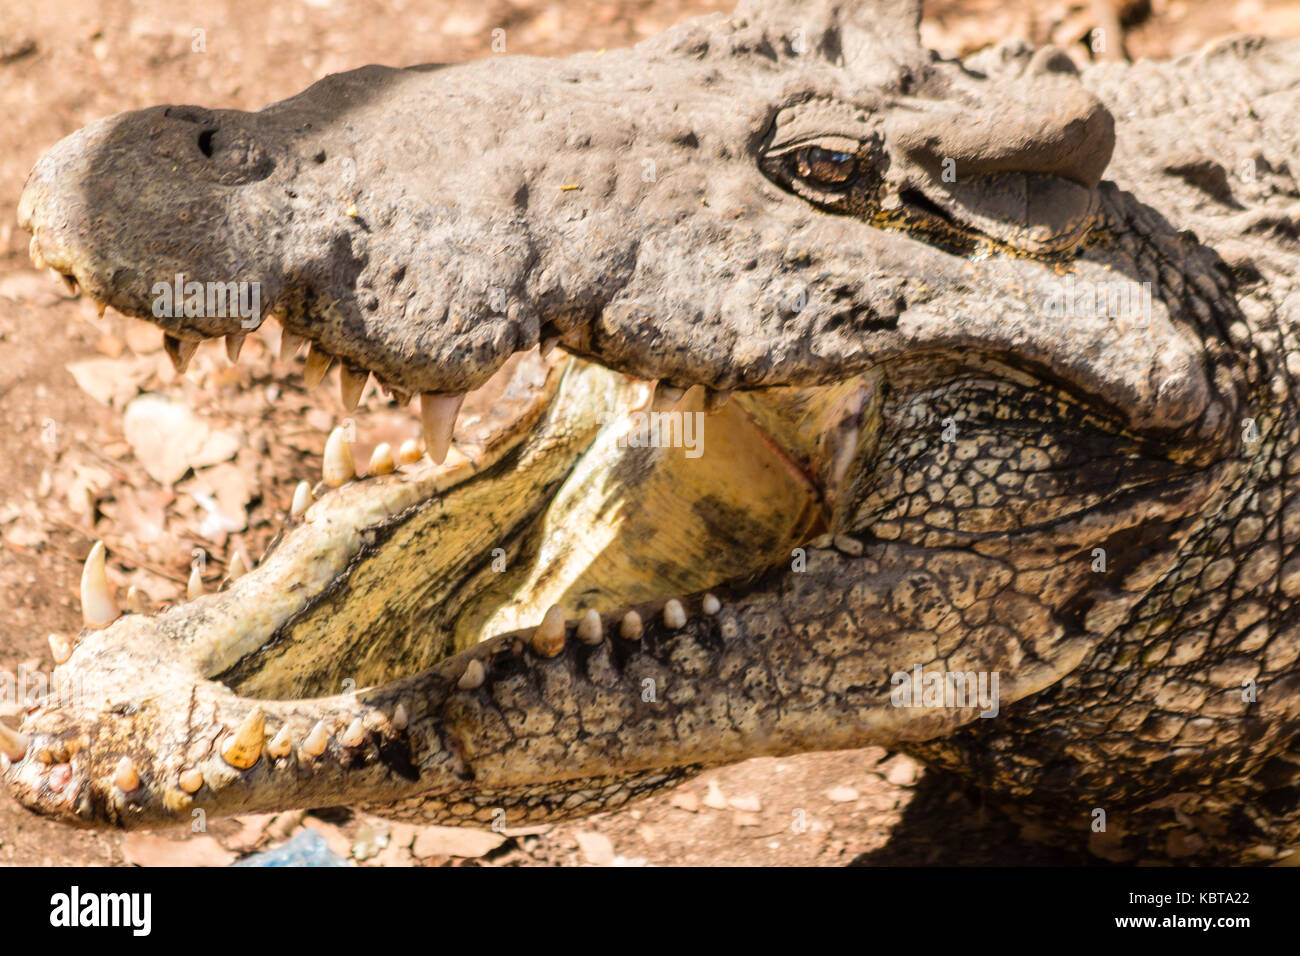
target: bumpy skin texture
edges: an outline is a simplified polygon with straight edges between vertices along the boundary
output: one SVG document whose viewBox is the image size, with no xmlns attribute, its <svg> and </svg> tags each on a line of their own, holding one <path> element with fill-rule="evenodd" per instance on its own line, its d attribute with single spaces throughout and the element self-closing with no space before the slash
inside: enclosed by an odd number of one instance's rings
<svg viewBox="0 0 1300 956">
<path fill-rule="evenodd" d="M 1099 66 L 1077 77 L 1056 51 L 1003 47 L 958 65 L 926 54 L 916 43 L 917 10 L 899 4 L 772 3 L 687 23 L 631 50 L 552 61 L 517 58 L 436 69 L 359 69 L 254 115 L 171 106 L 106 119 L 57 145 L 34 169 L 19 209 L 47 262 L 120 310 L 148 317 L 155 280 L 256 280 L 287 328 L 405 392 L 454 393 L 482 385 L 511 354 L 552 335 L 584 362 L 553 364 L 529 425 L 496 442 L 472 475 L 425 470 L 352 484 L 324 498 L 255 571 L 223 593 L 85 635 L 61 673 L 80 682 L 77 699 L 27 714 L 25 754 L 5 771 L 11 790 L 32 809 L 83 825 L 150 826 L 211 814 L 344 801 L 423 820 L 532 822 L 612 807 L 712 766 L 756 755 L 887 744 L 956 770 L 1040 827 L 1119 859 L 1159 854 L 1201 861 L 1275 861 L 1300 840 L 1300 569 L 1293 341 L 1300 320 L 1296 114 L 1300 107 L 1300 44 L 1241 38 L 1173 63 Z M 730 409 L 709 417 L 751 455 L 692 466 L 662 449 L 618 450 L 601 424 L 636 404 L 618 374 L 737 393 Z M 998 673 L 999 715 L 981 720 L 978 707 L 896 707 L 893 674 L 915 670 Z M 243 769 L 222 760 L 221 744 L 257 710 L 294 744 Z M 181 340 L 240 332 L 237 318 L 154 319 Z M 740 509 L 720 504 L 747 457 L 771 488 Z M 1077 291 L 1148 290 L 1141 316 L 1085 305 Z M 571 609 L 562 640 L 532 632 L 550 594 Z M 531 569 L 496 583 L 484 568 L 497 545 Z M 337 645 L 368 691 L 312 698 L 337 688 Z M 684 526 L 693 542 L 656 551 L 663 526 Z M 573 609 L 601 613 L 601 634 L 579 636 Z M 125 754 L 143 780 L 124 790 L 113 771 Z M 197 767 L 204 785 L 190 793 L 176 782 Z M 642 632 L 619 632 L 634 605 Z M 684 623 L 664 603 L 683 591 Z"/>
</svg>

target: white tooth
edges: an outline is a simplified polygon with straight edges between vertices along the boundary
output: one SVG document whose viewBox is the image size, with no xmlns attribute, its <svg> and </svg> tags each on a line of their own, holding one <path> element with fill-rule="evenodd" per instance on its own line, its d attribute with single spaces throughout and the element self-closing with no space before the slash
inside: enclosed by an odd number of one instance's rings
<svg viewBox="0 0 1300 956">
<path fill-rule="evenodd" d="M 291 333 L 286 329 L 282 331 L 279 357 L 282 362 L 292 359 L 298 352 L 306 340 L 304 337 Z"/>
<path fill-rule="evenodd" d="M 196 768 L 191 768 L 180 772 L 178 779 L 178 783 L 181 789 L 188 794 L 192 794 L 196 792 L 203 786 L 204 780 L 202 772 Z"/>
<path fill-rule="evenodd" d="M 541 623 L 536 630 L 531 640 L 531 644 L 535 652 L 544 657 L 551 658 L 561 653 L 565 644 L 565 616 L 563 608 L 558 605 L 553 605 L 546 612 Z"/>
<path fill-rule="evenodd" d="M 23 759 L 29 745 L 28 737 L 0 722 L 0 751 L 12 762 L 17 762 Z"/>
<path fill-rule="evenodd" d="M 674 598 L 667 601 L 663 610 L 663 616 L 664 624 L 669 628 L 675 630 L 682 628 L 686 623 L 686 616 L 683 606 L 679 600 Z"/>
<path fill-rule="evenodd" d="M 345 439 L 343 427 L 336 427 L 328 437 L 323 460 L 323 480 L 331 487 L 339 487 L 355 478 L 355 465 L 352 457 L 350 445 Z"/>
<path fill-rule="evenodd" d="M 70 295 L 75 296 L 77 293 L 77 285 L 74 277 L 52 269 L 52 271 L 57 278 L 65 287 L 68 291 Z"/>
<path fill-rule="evenodd" d="M 396 467 L 393 457 L 391 446 L 387 443 L 380 443 L 373 450 L 367 469 L 367 475 L 379 475 L 388 474 L 394 471 Z"/>
<path fill-rule="evenodd" d="M 131 585 L 128 589 L 125 600 L 126 606 L 131 612 L 138 614 L 148 614 L 149 596 L 135 585 Z"/>
<path fill-rule="evenodd" d="M 227 577 L 230 580 L 235 580 L 246 574 L 249 568 L 242 551 L 235 550 L 231 556 L 228 564 Z"/>
<path fill-rule="evenodd" d="M 295 518 L 301 517 L 312 503 L 312 494 L 309 484 L 305 481 L 301 481 L 296 487 L 292 501 L 290 515 Z"/>
<path fill-rule="evenodd" d="M 477 659 L 472 659 L 468 664 L 464 672 L 458 681 L 458 687 L 463 690 L 473 690 L 483 685 L 486 676 L 483 664 Z"/>
<path fill-rule="evenodd" d="M 624 616 L 621 622 L 620 629 L 620 633 L 623 638 L 629 640 L 639 640 L 643 635 L 643 622 L 638 612 L 634 611 L 628 611 Z"/>
<path fill-rule="evenodd" d="M 124 793 L 130 793 L 136 790 L 140 785 L 140 778 L 133 765 L 132 760 L 124 755 L 120 760 L 114 773 L 113 782 L 116 787 Z"/>
<path fill-rule="evenodd" d="M 319 386 L 328 372 L 334 360 L 332 356 L 327 353 L 319 346 L 313 343 L 309 349 L 304 368 L 304 381 L 309 390 Z"/>
<path fill-rule="evenodd" d="M 560 340 L 560 336 L 549 336 L 541 340 L 539 347 L 540 356 L 544 358 L 553 350 Z"/>
<path fill-rule="evenodd" d="M 223 760 L 229 765 L 241 770 L 248 770 L 257 763 L 265 743 L 265 714 L 261 708 L 255 706 L 244 719 L 234 733 L 223 745 L 220 752 Z"/>
<path fill-rule="evenodd" d="M 225 346 L 228 359 L 232 364 L 237 363 L 241 351 L 246 338 L 246 334 L 238 333 L 231 333 L 226 336 L 225 341 Z"/>
<path fill-rule="evenodd" d="M 323 721 L 318 721 L 303 741 L 300 748 L 302 752 L 310 756 L 319 756 L 324 753 L 328 744 L 329 735 Z"/>
<path fill-rule="evenodd" d="M 420 450 L 418 442 L 414 439 L 407 439 L 400 445 L 398 453 L 398 461 L 402 464 L 412 464 L 419 461 L 422 454 Z"/>
<path fill-rule="evenodd" d="M 288 755 L 292 749 L 292 737 L 289 730 L 289 726 L 285 723 L 271 741 L 267 744 L 266 751 L 270 757 L 277 759 Z"/>
<path fill-rule="evenodd" d="M 421 396 L 421 412 L 426 449 L 432 461 L 436 464 L 443 463 L 451 444 L 457 415 L 464 399 L 464 394 L 454 395 L 442 395 L 424 392 Z"/>
<path fill-rule="evenodd" d="M 65 663 L 70 658 L 73 648 L 71 642 L 66 638 L 57 634 L 50 634 L 48 638 L 52 654 L 56 665 Z"/>
<path fill-rule="evenodd" d="M 187 369 L 200 344 L 198 341 L 180 339 L 168 334 L 164 336 L 164 343 L 165 349 L 178 374 L 184 373 Z"/>
<path fill-rule="evenodd" d="M 687 390 L 660 381 L 656 385 L 652 403 L 652 410 L 662 412 L 672 410 L 681 400 Z"/>
<path fill-rule="evenodd" d="M 192 567 L 187 584 L 187 598 L 192 601 L 201 596 L 205 593 L 205 588 L 200 571 L 199 565 L 195 563 Z"/>
<path fill-rule="evenodd" d="M 102 540 L 93 546 L 84 566 L 81 581 L 81 595 L 83 615 L 86 626 L 95 629 L 105 628 L 115 620 L 120 613 L 107 577 L 105 564 L 106 552 Z"/>
<path fill-rule="evenodd" d="M 46 269 L 46 261 L 43 257 L 36 238 L 34 234 L 29 243 L 29 254 L 35 268 L 39 271 Z"/>
<path fill-rule="evenodd" d="M 706 593 L 702 600 L 702 609 L 704 614 L 712 616 L 718 613 L 721 608 L 721 603 L 717 597 L 711 593 Z"/>
<path fill-rule="evenodd" d="M 407 727 L 409 719 L 405 705 L 399 702 L 394 710 L 390 723 L 394 729 L 400 731 Z"/>
<path fill-rule="evenodd" d="M 353 748 L 360 746 L 365 740 L 365 730 L 364 725 L 360 717 L 356 717 L 351 723 L 340 738 L 341 745 L 346 747 Z"/>
<path fill-rule="evenodd" d="M 368 381 L 369 372 L 365 370 L 356 370 L 345 364 L 340 364 L 339 376 L 340 398 L 345 409 L 349 411 L 354 410 L 357 406 Z"/>
<path fill-rule="evenodd" d="M 596 645 L 601 643 L 603 639 L 603 625 L 599 613 L 594 609 L 589 609 L 580 619 L 576 628 L 576 636 L 584 643 L 590 645 Z"/>
</svg>

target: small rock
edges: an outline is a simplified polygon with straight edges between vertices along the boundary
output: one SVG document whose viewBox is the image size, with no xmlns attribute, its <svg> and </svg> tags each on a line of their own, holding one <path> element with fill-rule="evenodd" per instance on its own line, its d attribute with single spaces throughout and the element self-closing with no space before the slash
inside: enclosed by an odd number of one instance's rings
<svg viewBox="0 0 1300 956">
<path fill-rule="evenodd" d="M 888 782 L 896 786 L 910 786 L 915 783 L 919 774 L 919 767 L 915 761 L 904 755 L 898 755 L 888 762 L 886 773 L 886 778 Z"/>
<path fill-rule="evenodd" d="M 738 827 L 752 827 L 759 826 L 761 822 L 761 817 L 756 813 L 741 811 L 735 811 L 733 818 L 734 824 Z"/>
<path fill-rule="evenodd" d="M 487 831 L 453 827 L 432 826 L 421 829 L 417 834 L 412 847 L 412 854 L 418 858 L 439 857 L 478 858 L 497 848 L 506 839 L 503 835 Z"/>
<path fill-rule="evenodd" d="M 728 799 L 729 806 L 733 809 L 750 813 L 758 813 L 761 809 L 761 803 L 759 798 L 755 795 L 742 796 L 732 797 Z"/>
<path fill-rule="evenodd" d="M 721 790 L 716 780 L 710 780 L 707 785 L 708 791 L 702 802 L 704 806 L 714 809 L 723 810 L 728 808 L 728 802 L 726 797 Z"/>
<path fill-rule="evenodd" d="M 859 792 L 851 786 L 846 785 L 842 785 L 833 788 L 826 793 L 827 798 L 832 802 L 837 803 L 845 803 L 854 802 L 858 800 L 860 796 Z"/>
<path fill-rule="evenodd" d="M 610 866 L 616 858 L 612 842 L 606 835 L 592 831 L 576 831 L 575 836 L 580 850 L 587 861 L 593 865 L 600 866 Z"/>
<path fill-rule="evenodd" d="M 197 834 L 181 839 L 174 839 L 143 832 L 130 832 L 123 837 L 121 847 L 123 855 L 127 862 L 141 867 L 152 866 L 184 867 L 205 866 L 226 866 L 235 859 L 236 855 L 220 845 L 214 837 L 206 834 Z"/>
<path fill-rule="evenodd" d="M 351 848 L 351 855 L 358 860 L 365 860 L 376 856 L 389 844 L 391 837 L 387 829 L 382 829 L 378 826 L 366 823 L 359 827 Z"/>
<path fill-rule="evenodd" d="M 700 805 L 700 800 L 697 794 L 690 790 L 683 789 L 676 792 L 670 797 L 670 806 L 692 813 L 698 812 Z"/>
</svg>

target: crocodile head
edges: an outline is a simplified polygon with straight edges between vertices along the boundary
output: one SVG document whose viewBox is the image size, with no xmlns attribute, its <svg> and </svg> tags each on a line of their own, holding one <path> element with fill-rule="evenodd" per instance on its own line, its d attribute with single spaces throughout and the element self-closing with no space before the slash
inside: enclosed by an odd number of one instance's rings
<svg viewBox="0 0 1300 956">
<path fill-rule="evenodd" d="M 1237 492 L 1264 459 L 1242 455 L 1243 417 L 1269 436 L 1281 415 L 1256 350 L 1230 333 L 1242 323 L 1229 274 L 1212 251 L 1103 177 L 1115 143 L 1115 120 L 1060 53 L 1048 49 L 980 69 L 926 53 L 917 43 L 917 5 L 773 2 L 688 22 L 634 48 L 553 60 L 508 56 L 454 66 L 353 70 L 254 114 L 171 105 L 106 118 L 56 144 L 33 169 L 19 207 L 36 255 L 101 303 L 160 324 L 179 364 L 207 337 L 241 337 L 272 314 L 318 378 L 336 361 L 345 396 L 373 374 L 400 399 L 419 393 L 430 462 L 377 460 L 357 479 L 341 432 L 331 437 L 320 500 L 302 495 L 276 548 L 227 588 L 153 615 L 118 613 L 95 552 L 82 585 L 89 625 L 55 675 L 71 692 L 37 707 L 5 739 L 8 785 L 32 809 L 82 825 L 151 826 L 211 814 L 347 802 L 421 820 L 521 823 L 608 808 L 712 765 L 756 755 L 885 743 L 965 766 L 983 786 L 1057 807 L 1102 798 L 1127 808 L 1191 786 L 1217 745 L 1212 732 L 1177 740 L 1180 761 L 1147 775 L 1171 747 L 1117 746 L 1138 728 L 1099 718 L 1109 690 L 1070 710 L 1053 702 L 1089 681 L 1117 679 L 1116 648 L 1141 642 L 1171 601 L 1209 590 L 1181 571 L 1215 561 Z M 1240 687 L 1205 675 L 1183 699 L 1133 702 L 1147 721 L 1172 713 L 1189 723 L 1214 698 L 1210 722 L 1246 719 L 1225 697 Z M 1268 743 L 1237 750 L 1214 783 L 1244 779 L 1273 753 L 1296 717 L 1275 693 L 1252 710 Z M 921 705 L 931 674 L 992 678 L 994 701 Z M 241 315 L 189 290 L 234 289 L 257 289 L 258 314 Z M 1025 783 L 1026 739 L 1061 766 L 1037 786 Z M 993 742 L 976 769 L 959 741 Z M 1259 680 L 1296 680 L 1286 661 Z"/>
</svg>

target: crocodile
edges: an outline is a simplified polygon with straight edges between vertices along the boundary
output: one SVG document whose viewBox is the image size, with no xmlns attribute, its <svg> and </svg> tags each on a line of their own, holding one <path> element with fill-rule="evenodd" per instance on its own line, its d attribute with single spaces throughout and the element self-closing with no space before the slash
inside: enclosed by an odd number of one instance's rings
<svg viewBox="0 0 1300 956">
<path fill-rule="evenodd" d="M 1162 856 L 1195 863 L 1291 863 L 1300 832 L 1300 450 L 1297 446 L 1300 41 L 1235 35 L 1173 61 L 1075 65 L 1063 50 L 1008 42 L 959 60 L 922 47 L 919 2 L 759 0 L 683 23 L 629 49 L 339 73 L 257 113 L 171 105 L 106 117 L 57 143 L 33 167 L 18 209 L 34 258 L 100 304 L 157 323 L 180 369 L 202 341 L 224 336 L 230 356 L 264 319 L 316 384 L 334 367 L 348 406 L 373 375 L 399 406 L 418 394 L 425 447 L 377 448 L 359 476 L 347 428 L 331 432 L 317 488 L 300 485 L 272 548 L 213 591 L 154 612 L 114 594 L 97 544 L 82 573 L 84 631 L 54 646 L 53 691 L 0 733 L 7 789 L 30 810 L 81 827 L 152 828 L 217 815 L 348 804 L 389 818 L 466 826 L 522 826 L 613 809 L 717 766 L 753 757 L 882 745 L 959 776 L 1036 834 L 1122 860 Z M 263 305 L 251 319 L 212 305 L 203 289 L 255 287 Z"/>
</svg>

